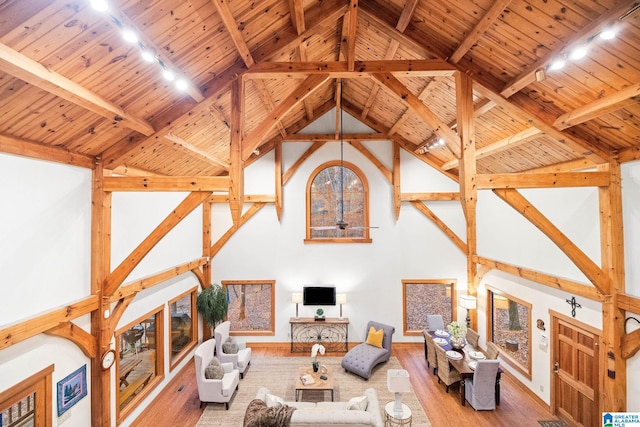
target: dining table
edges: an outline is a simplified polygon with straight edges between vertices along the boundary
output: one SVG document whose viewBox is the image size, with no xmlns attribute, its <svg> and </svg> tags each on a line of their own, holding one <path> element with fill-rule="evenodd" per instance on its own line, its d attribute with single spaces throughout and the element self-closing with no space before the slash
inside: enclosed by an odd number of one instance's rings
<svg viewBox="0 0 640 427">
<path fill-rule="evenodd" d="M 470 363 L 486 357 L 486 353 L 482 348 L 473 346 L 467 343 L 462 349 L 454 349 L 450 343 L 450 334 L 446 333 L 437 333 L 437 331 L 423 331 L 429 334 L 434 340 L 434 345 L 440 345 L 446 351 L 455 351 L 463 356 L 459 359 L 448 358 L 450 366 L 458 372 L 461 376 L 460 387 L 460 401 L 462 406 L 466 406 L 465 391 L 465 379 L 469 378 L 473 378 L 474 371 Z M 495 388 L 495 393 L 496 405 L 500 405 L 500 382 L 502 370 L 499 366 L 496 377 Z M 479 353 L 483 355 L 478 359 Z M 425 345 L 425 357 L 427 351 Z M 477 357 L 472 357 L 472 355 Z"/>
</svg>

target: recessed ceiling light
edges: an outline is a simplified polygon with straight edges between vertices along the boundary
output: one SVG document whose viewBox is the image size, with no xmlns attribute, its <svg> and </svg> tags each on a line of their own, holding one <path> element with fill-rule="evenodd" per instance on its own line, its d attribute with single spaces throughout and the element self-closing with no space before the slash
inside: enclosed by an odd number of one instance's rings
<svg viewBox="0 0 640 427">
<path fill-rule="evenodd" d="M 176 81 L 176 88 L 179 90 L 184 91 L 188 88 L 189 84 L 186 79 L 182 78 L 181 78 Z"/>
<path fill-rule="evenodd" d="M 122 31 L 122 36 L 124 39 L 126 41 L 133 44 L 138 42 L 138 37 L 136 33 L 132 30 L 128 28 L 124 28 Z"/>
<path fill-rule="evenodd" d="M 573 60 L 577 60 L 581 59 L 586 56 L 587 52 L 587 46 L 585 45 L 578 45 L 580 46 L 576 46 L 571 52 L 570 51 L 569 58 Z"/>
<path fill-rule="evenodd" d="M 91 0 L 91 5 L 94 9 L 95 10 L 101 12 L 105 12 L 109 10 L 109 5 L 107 0 Z"/>
<path fill-rule="evenodd" d="M 146 61 L 148 62 L 152 62 L 155 60 L 155 56 L 153 52 L 147 49 L 146 49 L 141 52 L 141 54 L 142 58 Z"/>
<path fill-rule="evenodd" d="M 599 35 L 601 39 L 606 40 L 610 40 L 616 37 L 616 30 L 613 28 L 606 28 L 608 29 L 604 29 Z"/>
<path fill-rule="evenodd" d="M 550 69 L 553 70 L 558 70 L 562 69 L 565 65 L 565 61 L 563 58 L 559 57 L 557 57 L 552 60 L 549 66 Z"/>
<path fill-rule="evenodd" d="M 162 73 L 164 78 L 169 81 L 173 81 L 175 79 L 175 75 L 172 70 L 168 69 L 164 69 Z"/>
</svg>

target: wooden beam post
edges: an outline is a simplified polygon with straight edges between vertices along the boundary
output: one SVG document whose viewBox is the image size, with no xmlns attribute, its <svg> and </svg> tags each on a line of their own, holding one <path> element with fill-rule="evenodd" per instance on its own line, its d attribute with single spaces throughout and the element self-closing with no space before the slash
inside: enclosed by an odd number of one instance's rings
<svg viewBox="0 0 640 427">
<path fill-rule="evenodd" d="M 624 333 L 625 311 L 619 308 L 617 299 L 619 294 L 625 291 L 624 255 L 620 163 L 613 155 L 609 163 L 610 185 L 606 187 L 599 187 L 602 267 L 610 283 L 608 295 L 603 299 L 602 308 L 603 340 L 600 351 L 600 376 L 602 382 L 599 412 L 626 412 L 627 380 L 627 367 L 626 360 L 622 355 L 622 344 L 621 340 Z"/>
<path fill-rule="evenodd" d="M 399 219 L 400 210 L 401 206 L 401 184 L 400 180 L 401 175 L 400 166 L 400 148 L 399 143 L 393 142 L 393 169 L 392 173 L 393 179 L 393 191 L 394 209 L 396 220 Z"/>
<path fill-rule="evenodd" d="M 460 146 L 461 154 L 459 171 L 460 175 L 460 191 L 462 207 L 466 221 L 467 277 L 468 295 L 477 296 L 477 266 L 473 259 L 477 251 L 476 213 L 477 199 L 475 134 L 474 121 L 473 88 L 473 80 L 467 74 L 456 73 L 456 99 L 458 116 L 457 121 L 458 125 L 457 129 L 460 139 Z M 477 330 L 477 310 L 473 310 L 470 314 L 472 327 Z"/>
<path fill-rule="evenodd" d="M 237 225 L 239 223 L 242 212 L 244 198 L 243 193 L 244 188 L 243 173 L 242 149 L 244 134 L 243 130 L 244 126 L 244 79 L 241 78 L 236 80 L 232 83 L 231 98 L 231 126 L 230 149 L 230 162 L 231 164 L 229 172 L 230 181 L 229 196 L 229 201 L 233 223 Z"/>
</svg>

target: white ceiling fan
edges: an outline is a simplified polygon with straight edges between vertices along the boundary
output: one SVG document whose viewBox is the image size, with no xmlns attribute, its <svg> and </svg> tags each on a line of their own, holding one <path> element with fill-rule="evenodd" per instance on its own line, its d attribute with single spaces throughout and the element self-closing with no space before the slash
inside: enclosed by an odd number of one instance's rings
<svg viewBox="0 0 640 427">
<path fill-rule="evenodd" d="M 319 226 L 312 226 L 310 230 L 315 230 L 319 231 L 326 230 L 352 230 L 375 229 L 380 228 L 376 226 L 351 226 L 344 220 L 344 174 L 343 131 L 342 127 L 343 123 L 343 110 L 341 105 L 342 95 L 342 79 L 340 79 L 340 97 L 339 95 L 340 104 L 336 106 L 340 109 L 340 218 L 337 220 L 335 225 Z"/>
</svg>

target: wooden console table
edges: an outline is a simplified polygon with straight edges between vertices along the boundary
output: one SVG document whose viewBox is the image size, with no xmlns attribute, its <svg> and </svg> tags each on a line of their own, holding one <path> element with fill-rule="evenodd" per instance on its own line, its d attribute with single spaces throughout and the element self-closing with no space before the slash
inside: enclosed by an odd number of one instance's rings
<svg viewBox="0 0 640 427">
<path fill-rule="evenodd" d="M 326 351 L 335 352 L 348 351 L 348 334 L 349 318 L 327 318 L 322 321 L 317 321 L 312 317 L 308 317 L 294 318 L 290 318 L 291 336 L 291 352 L 297 352 L 310 351 L 313 344 L 320 342 L 324 346 Z"/>
</svg>

